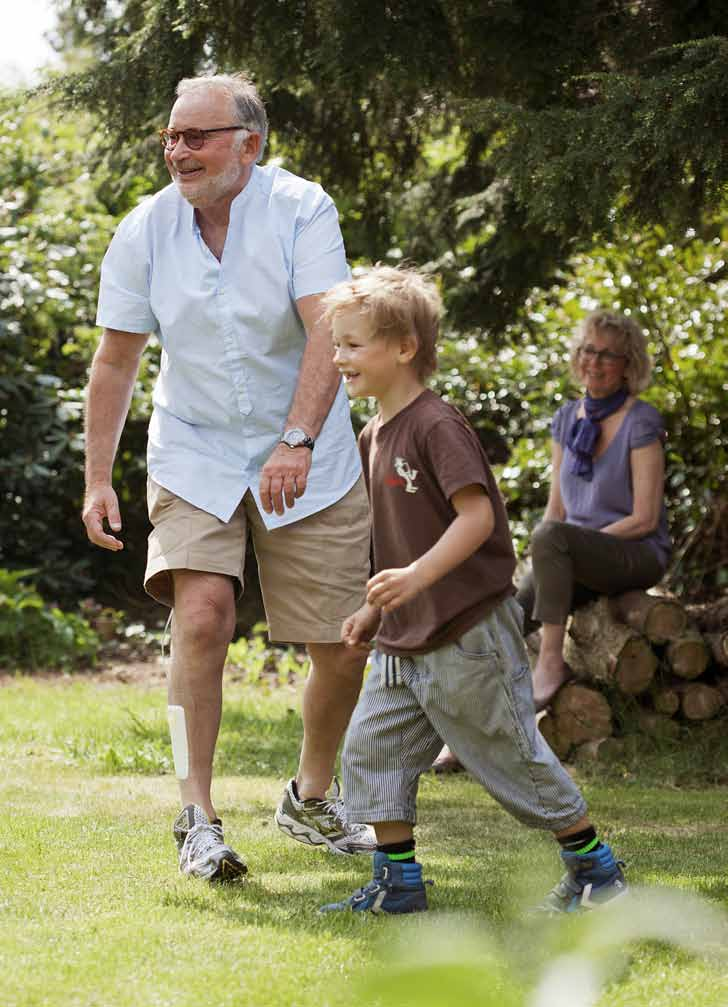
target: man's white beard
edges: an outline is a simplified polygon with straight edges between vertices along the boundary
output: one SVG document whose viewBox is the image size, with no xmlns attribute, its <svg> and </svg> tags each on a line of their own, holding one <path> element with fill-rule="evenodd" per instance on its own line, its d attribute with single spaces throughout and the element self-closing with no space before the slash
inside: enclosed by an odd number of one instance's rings
<svg viewBox="0 0 728 1007">
<path fill-rule="evenodd" d="M 227 169 L 213 177 L 203 176 L 198 183 L 191 185 L 185 190 L 178 184 L 179 176 L 174 179 L 183 198 L 196 208 L 203 208 L 216 202 L 234 190 L 236 184 L 240 179 L 242 171 L 240 163 L 231 163 Z"/>
</svg>

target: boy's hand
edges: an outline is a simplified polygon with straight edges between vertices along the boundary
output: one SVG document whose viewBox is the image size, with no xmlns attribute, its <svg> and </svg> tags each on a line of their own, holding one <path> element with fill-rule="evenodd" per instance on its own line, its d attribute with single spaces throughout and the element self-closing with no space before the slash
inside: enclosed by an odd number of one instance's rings
<svg viewBox="0 0 728 1007">
<path fill-rule="evenodd" d="M 371 605 L 377 606 L 384 612 L 391 611 L 411 599 L 427 586 L 415 562 L 407 567 L 386 569 L 381 571 L 368 581 L 367 602 Z"/>
<path fill-rule="evenodd" d="M 380 622 L 381 616 L 379 609 L 366 602 L 362 607 L 344 621 L 341 631 L 341 639 L 348 647 L 363 649 L 369 649 L 369 642 L 375 634 Z"/>
</svg>

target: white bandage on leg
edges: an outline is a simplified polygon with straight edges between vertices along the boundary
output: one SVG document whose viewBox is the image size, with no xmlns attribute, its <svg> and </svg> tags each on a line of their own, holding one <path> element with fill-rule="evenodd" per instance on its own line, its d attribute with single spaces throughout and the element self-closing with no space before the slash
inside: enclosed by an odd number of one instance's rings
<svg viewBox="0 0 728 1007">
<path fill-rule="evenodd" d="M 184 707 L 177 705 L 169 705 L 167 710 L 175 771 L 177 778 L 181 780 L 187 780 L 189 771 L 188 746 Z"/>
</svg>

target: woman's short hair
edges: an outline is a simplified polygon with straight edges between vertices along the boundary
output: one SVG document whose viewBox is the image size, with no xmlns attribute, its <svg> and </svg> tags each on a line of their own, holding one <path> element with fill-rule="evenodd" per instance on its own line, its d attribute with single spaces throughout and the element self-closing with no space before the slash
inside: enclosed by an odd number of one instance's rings
<svg viewBox="0 0 728 1007">
<path fill-rule="evenodd" d="M 647 339 L 642 329 L 633 318 L 614 311 L 598 309 L 585 317 L 578 326 L 571 343 L 569 364 L 570 372 L 575 381 L 582 384 L 583 376 L 579 352 L 593 334 L 599 333 L 613 336 L 616 341 L 616 349 L 626 356 L 625 381 L 631 394 L 635 395 L 649 386 L 652 369 L 652 362 L 647 350 Z"/>
<path fill-rule="evenodd" d="M 417 352 L 412 362 L 419 379 L 423 381 L 436 371 L 437 359 L 436 347 L 440 320 L 443 309 L 441 297 L 435 281 L 412 268 L 376 265 L 362 275 L 335 285 L 323 297 L 326 318 L 331 319 L 341 311 L 355 307 L 370 319 L 372 333 L 375 337 L 396 338 L 412 334 L 417 342 Z"/>
<path fill-rule="evenodd" d="M 268 135 L 268 120 L 264 104 L 252 80 L 243 71 L 232 74 L 209 74 L 180 80 L 176 88 L 176 96 L 202 88 L 215 88 L 228 94 L 232 100 L 241 125 L 250 131 L 261 133 L 261 143 L 257 161 L 262 159 Z"/>
</svg>

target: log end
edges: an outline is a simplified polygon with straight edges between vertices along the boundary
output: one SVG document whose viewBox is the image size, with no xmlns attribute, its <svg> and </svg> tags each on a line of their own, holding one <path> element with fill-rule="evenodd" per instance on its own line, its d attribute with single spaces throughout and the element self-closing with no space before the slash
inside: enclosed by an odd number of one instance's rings
<svg viewBox="0 0 728 1007">
<path fill-rule="evenodd" d="M 705 671 L 709 663 L 709 654 L 705 642 L 698 633 L 688 633 L 668 645 L 667 652 L 668 662 L 674 673 L 680 677 L 689 680 L 697 678 Z"/>
<path fill-rule="evenodd" d="M 687 614 L 680 604 L 674 601 L 666 599 L 660 599 L 652 608 L 646 618 L 644 632 L 650 641 L 657 644 L 664 644 L 679 637 L 685 631 L 687 624 Z"/>
<path fill-rule="evenodd" d="M 629 695 L 637 695 L 645 691 L 651 683 L 658 665 L 658 659 L 646 640 L 642 637 L 632 637 L 624 645 L 615 664 L 614 671 L 615 682 L 621 691 Z"/>
<path fill-rule="evenodd" d="M 681 705 L 683 716 L 692 721 L 709 720 L 716 716 L 724 705 L 723 696 L 718 689 L 706 684 L 695 682 L 686 686 L 681 697 Z"/>
<path fill-rule="evenodd" d="M 605 696 L 600 692 L 579 684 L 567 684 L 557 694 L 551 706 L 559 737 L 573 746 L 592 739 L 606 737 L 612 734 L 612 718 L 610 705 Z"/>
</svg>

